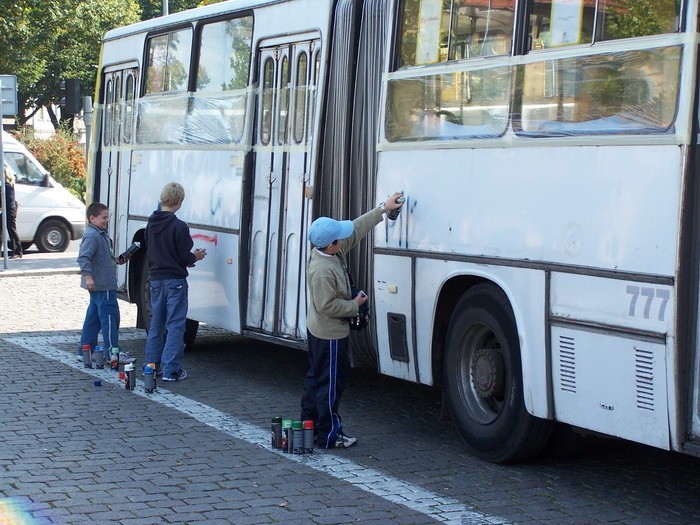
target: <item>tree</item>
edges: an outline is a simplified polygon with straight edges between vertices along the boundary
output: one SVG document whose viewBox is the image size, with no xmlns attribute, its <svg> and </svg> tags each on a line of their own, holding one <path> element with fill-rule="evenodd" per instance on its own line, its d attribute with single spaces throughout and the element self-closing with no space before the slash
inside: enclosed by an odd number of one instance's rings
<svg viewBox="0 0 700 525">
<path fill-rule="evenodd" d="M 15 74 L 18 78 L 18 85 L 20 113 L 17 122 L 21 125 L 42 107 L 46 107 L 54 126 L 59 127 L 51 105 L 60 102 L 60 82 L 66 78 L 81 78 L 83 94 L 92 94 L 94 90 L 101 40 L 107 30 L 140 21 L 140 9 L 136 0 L 14 0 L 11 5 L 0 14 L 0 49 L 4 50 L 0 58 L 0 71 L 4 74 Z"/>
<path fill-rule="evenodd" d="M 142 20 L 146 20 L 159 17 L 163 15 L 163 4 L 162 0 L 137 0 L 142 10 Z M 194 8 L 198 6 L 199 0 L 168 0 L 168 9 L 170 14 Z"/>
</svg>

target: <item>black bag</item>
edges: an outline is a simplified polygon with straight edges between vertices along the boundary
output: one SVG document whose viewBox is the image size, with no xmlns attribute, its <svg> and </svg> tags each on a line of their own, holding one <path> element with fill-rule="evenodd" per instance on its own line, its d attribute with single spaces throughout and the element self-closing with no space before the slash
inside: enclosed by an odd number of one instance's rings
<svg viewBox="0 0 700 525">
<path fill-rule="evenodd" d="M 370 314 L 368 301 L 359 306 L 359 310 L 357 315 L 353 317 L 347 318 L 349 325 L 351 330 L 362 330 L 369 324 Z M 357 288 L 351 288 L 351 295 L 353 299 L 359 294 L 361 290 Z"/>
</svg>

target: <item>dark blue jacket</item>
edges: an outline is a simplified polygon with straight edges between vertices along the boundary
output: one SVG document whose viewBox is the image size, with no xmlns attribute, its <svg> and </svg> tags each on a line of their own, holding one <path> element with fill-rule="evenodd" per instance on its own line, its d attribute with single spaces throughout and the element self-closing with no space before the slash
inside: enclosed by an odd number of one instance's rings
<svg viewBox="0 0 700 525">
<path fill-rule="evenodd" d="M 187 266 L 194 266 L 196 259 L 192 249 L 194 244 L 191 237 L 188 225 L 183 221 L 177 218 L 174 212 L 158 211 L 154 212 L 149 218 L 146 233 L 147 256 L 150 269 L 151 280 L 176 279 L 182 279 L 188 276 Z"/>
</svg>

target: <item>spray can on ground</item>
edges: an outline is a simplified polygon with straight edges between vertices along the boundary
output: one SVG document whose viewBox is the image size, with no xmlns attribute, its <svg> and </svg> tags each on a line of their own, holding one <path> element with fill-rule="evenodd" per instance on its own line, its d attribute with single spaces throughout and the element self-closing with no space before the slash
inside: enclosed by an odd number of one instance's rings
<svg viewBox="0 0 700 525">
<path fill-rule="evenodd" d="M 110 350 L 110 366 L 112 370 L 118 370 L 119 360 L 119 351 L 120 351 L 119 347 L 112 347 Z"/>
<path fill-rule="evenodd" d="M 292 426 L 293 442 L 293 446 L 291 452 L 295 454 L 303 454 L 304 450 L 303 435 L 302 421 L 293 421 Z"/>
<path fill-rule="evenodd" d="M 92 368 L 91 355 L 91 345 L 87 344 L 82 345 L 83 362 L 84 368 Z"/>
<path fill-rule="evenodd" d="M 125 379 L 125 389 L 134 391 L 135 387 L 135 378 L 134 365 L 131 363 L 125 365 L 124 369 Z"/>
<path fill-rule="evenodd" d="M 303 420 L 303 451 L 305 454 L 309 454 L 313 453 L 314 437 L 314 420 Z"/>
<path fill-rule="evenodd" d="M 149 393 L 153 393 L 156 387 L 155 382 L 155 367 L 150 363 L 145 365 L 143 369 L 144 379 L 144 384 L 145 392 Z"/>
<path fill-rule="evenodd" d="M 101 346 L 96 346 L 94 350 L 95 362 L 95 368 L 98 369 L 103 369 L 104 367 L 104 352 Z"/>
<path fill-rule="evenodd" d="M 282 420 L 282 452 L 291 452 L 289 447 L 293 438 L 292 435 L 292 420 Z"/>
<path fill-rule="evenodd" d="M 281 449 L 282 447 L 282 421 L 281 417 L 273 417 L 271 420 L 271 444 L 272 448 Z"/>
</svg>

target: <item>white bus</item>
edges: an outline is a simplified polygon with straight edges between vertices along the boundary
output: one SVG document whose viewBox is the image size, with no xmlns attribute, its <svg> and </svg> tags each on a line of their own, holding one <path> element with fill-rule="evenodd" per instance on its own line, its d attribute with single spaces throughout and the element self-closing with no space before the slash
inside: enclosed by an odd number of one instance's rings
<svg viewBox="0 0 700 525">
<path fill-rule="evenodd" d="M 190 318 L 252 337 L 297 347 L 305 346 L 307 229 L 314 217 L 355 218 L 398 189 L 407 199 L 399 220 L 382 222 L 353 255 L 351 272 L 370 295 L 373 320 L 368 330 L 353 336 L 353 362 L 375 365 L 382 374 L 443 388 L 445 403 L 470 451 L 487 460 L 504 463 L 524 460 L 584 430 L 699 456 L 700 422 L 698 328 L 700 266 L 698 156 L 698 1 L 658 0 L 234 0 L 113 30 L 105 36 L 101 58 L 91 162 L 91 198 L 107 203 L 113 212 L 110 228 L 117 254 L 142 235 L 165 182 L 182 182 L 188 194 L 179 216 L 189 223 L 196 246 L 209 253 L 190 273 Z M 147 267 L 143 251 L 118 273 L 122 295 L 139 305 L 141 326 L 148 324 Z"/>
</svg>

